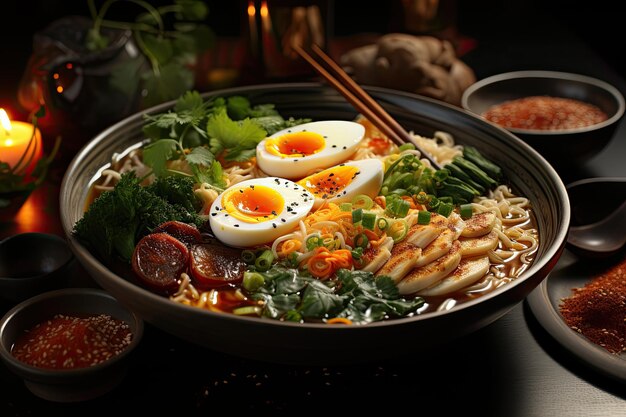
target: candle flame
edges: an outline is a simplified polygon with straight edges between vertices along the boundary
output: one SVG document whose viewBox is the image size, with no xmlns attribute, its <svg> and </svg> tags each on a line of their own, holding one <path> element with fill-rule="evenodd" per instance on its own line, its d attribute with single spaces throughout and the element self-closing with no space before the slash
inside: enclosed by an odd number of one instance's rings
<svg viewBox="0 0 626 417">
<path fill-rule="evenodd" d="M 12 128 L 10 120 L 7 113 L 4 109 L 0 108 L 0 123 L 5 131 L 10 132 Z"/>
<path fill-rule="evenodd" d="M 252 17 L 255 16 L 256 12 L 256 9 L 253 3 L 251 2 L 249 2 L 247 10 L 248 16 Z"/>
<path fill-rule="evenodd" d="M 263 1 L 260 8 L 260 13 L 263 18 L 267 18 L 269 14 L 268 6 L 266 1 Z"/>
</svg>

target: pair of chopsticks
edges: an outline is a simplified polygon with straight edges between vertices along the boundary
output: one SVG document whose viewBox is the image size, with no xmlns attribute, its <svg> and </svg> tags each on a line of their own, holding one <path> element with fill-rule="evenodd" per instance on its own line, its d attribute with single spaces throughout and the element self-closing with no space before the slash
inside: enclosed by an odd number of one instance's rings
<svg viewBox="0 0 626 417">
<path fill-rule="evenodd" d="M 348 100 L 354 107 L 383 133 L 397 144 L 412 143 L 421 154 L 422 157 L 428 160 L 435 169 L 440 169 L 440 166 L 429 153 L 425 152 L 407 131 L 390 115 L 361 87 L 336 63 L 323 51 L 317 45 L 313 44 L 311 50 L 326 66 L 326 68 L 315 60 L 312 56 L 298 45 L 292 45 L 296 52 L 304 59 L 334 88 Z"/>
</svg>

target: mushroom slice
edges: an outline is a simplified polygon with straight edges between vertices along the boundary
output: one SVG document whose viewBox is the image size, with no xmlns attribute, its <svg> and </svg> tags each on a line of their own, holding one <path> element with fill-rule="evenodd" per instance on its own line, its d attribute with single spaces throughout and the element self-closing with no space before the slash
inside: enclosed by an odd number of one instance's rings
<svg viewBox="0 0 626 417">
<path fill-rule="evenodd" d="M 451 273 L 459 264 L 461 260 L 460 246 L 460 242 L 456 239 L 448 253 L 434 261 L 424 266 L 414 269 L 409 273 L 397 285 L 400 294 L 413 294 L 436 283 Z"/>
<path fill-rule="evenodd" d="M 492 231 L 496 221 L 496 214 L 490 211 L 475 214 L 470 218 L 465 220 L 465 227 L 460 235 L 463 237 L 467 237 L 469 238 L 482 236 Z"/>
<path fill-rule="evenodd" d="M 475 256 L 482 255 L 496 248 L 498 244 L 498 235 L 493 231 L 492 231 L 486 235 L 474 238 L 465 238 L 461 237 L 459 240 L 461 244 L 461 252 L 463 257 L 471 256 Z"/>
<path fill-rule="evenodd" d="M 490 263 L 487 256 L 483 256 L 476 258 L 465 258 L 461 260 L 457 268 L 449 275 L 439 282 L 432 286 L 419 291 L 417 294 L 421 296 L 440 296 L 452 293 L 473 284 L 481 279 L 488 272 Z"/>
</svg>

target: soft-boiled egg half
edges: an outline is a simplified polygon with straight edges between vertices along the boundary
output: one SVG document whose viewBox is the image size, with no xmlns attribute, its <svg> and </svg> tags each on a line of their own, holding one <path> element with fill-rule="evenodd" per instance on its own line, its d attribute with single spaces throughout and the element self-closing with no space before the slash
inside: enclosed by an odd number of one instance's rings
<svg viewBox="0 0 626 417">
<path fill-rule="evenodd" d="M 312 193 L 315 198 L 315 202 L 313 208 L 317 208 L 322 204 L 324 200 L 335 203 L 348 202 L 358 195 L 365 194 L 372 198 L 377 196 L 382 185 L 384 174 L 384 169 L 382 160 L 375 159 L 360 160 L 347 162 L 324 170 L 315 174 L 308 176 L 296 183 Z"/>
<path fill-rule="evenodd" d="M 312 208 L 315 200 L 312 194 L 301 186 L 291 181 L 274 177 L 247 180 L 236 184 L 228 188 L 215 200 L 210 209 L 209 219 L 211 228 L 216 238 L 227 245 L 238 247 L 252 247 L 268 243 L 283 235 L 288 233 L 297 226 L 299 221 L 303 219 Z"/>
<path fill-rule="evenodd" d="M 364 136 L 365 130 L 364 126 L 358 123 L 350 121 L 332 120 L 328 121 L 319 121 L 307 123 L 288 128 L 278 132 L 260 142 L 257 147 L 257 164 L 266 174 L 292 179 L 299 179 L 317 170 L 326 168 L 340 163 L 348 159 L 355 151 Z"/>
</svg>

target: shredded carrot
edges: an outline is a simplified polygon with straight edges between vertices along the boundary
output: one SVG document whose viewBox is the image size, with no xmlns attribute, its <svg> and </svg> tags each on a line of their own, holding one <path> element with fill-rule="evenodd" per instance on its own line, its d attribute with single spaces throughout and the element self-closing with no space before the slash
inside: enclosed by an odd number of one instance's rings
<svg viewBox="0 0 626 417">
<path fill-rule="evenodd" d="M 350 319 L 342 317 L 335 317 L 330 319 L 329 319 L 325 322 L 328 324 L 337 324 L 352 325 L 353 323 Z"/>
<path fill-rule="evenodd" d="M 369 242 L 373 247 L 377 247 L 381 244 L 386 240 L 387 236 L 386 232 L 383 232 L 383 233 L 379 239 L 377 240 L 370 240 Z"/>
<path fill-rule="evenodd" d="M 314 254 L 306 261 L 309 272 L 314 276 L 321 279 L 326 279 L 335 273 L 338 269 L 343 268 L 348 269 L 352 267 L 352 255 L 350 251 L 346 249 L 340 249 L 331 252 L 325 247 L 319 247 L 314 250 Z"/>
<path fill-rule="evenodd" d="M 386 200 L 384 196 L 378 196 L 374 198 L 374 202 L 382 208 L 385 209 L 386 207 Z"/>
<path fill-rule="evenodd" d="M 415 209 L 417 207 L 414 200 L 411 196 L 402 196 L 401 198 L 409 203 L 411 209 Z"/>
<path fill-rule="evenodd" d="M 287 255 L 296 251 L 300 249 L 302 245 L 301 241 L 297 239 L 289 239 L 282 243 L 281 248 L 280 246 L 279 254 L 282 256 L 287 256 Z"/>
</svg>

